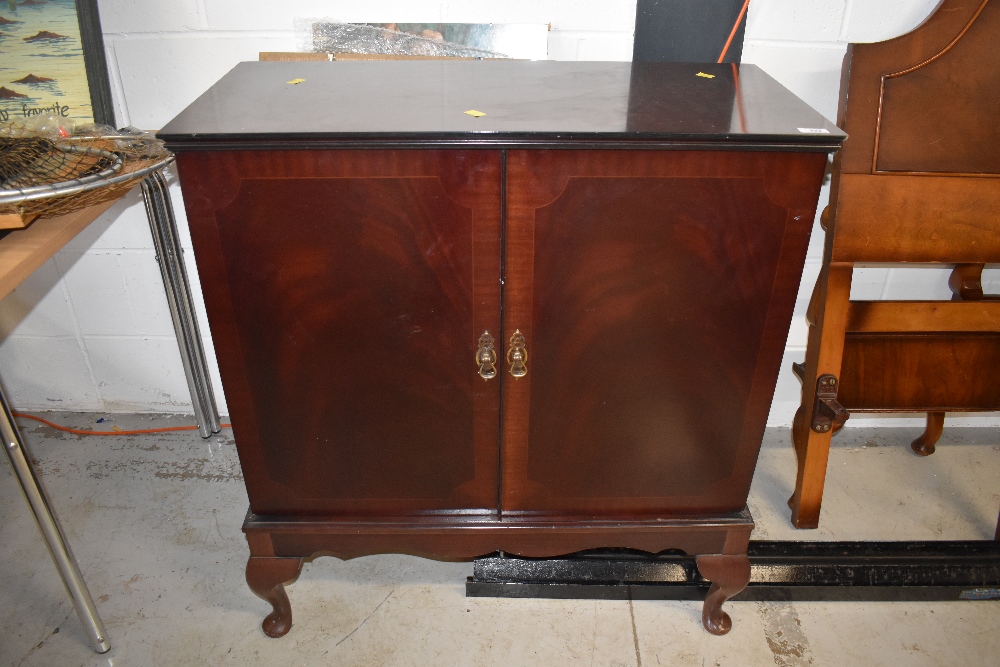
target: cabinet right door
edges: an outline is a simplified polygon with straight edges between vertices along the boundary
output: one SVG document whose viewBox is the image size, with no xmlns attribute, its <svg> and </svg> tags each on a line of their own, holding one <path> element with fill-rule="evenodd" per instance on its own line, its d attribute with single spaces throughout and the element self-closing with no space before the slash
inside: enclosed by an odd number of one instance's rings
<svg viewBox="0 0 1000 667">
<path fill-rule="evenodd" d="M 596 515 L 611 516 L 732 512 L 744 507 L 769 410 L 800 278 L 826 158 L 822 153 L 710 151 L 519 150 L 507 154 L 504 337 L 507 347 L 517 331 L 523 336 L 526 374 L 518 378 L 504 372 L 501 507 L 506 514 Z"/>
</svg>

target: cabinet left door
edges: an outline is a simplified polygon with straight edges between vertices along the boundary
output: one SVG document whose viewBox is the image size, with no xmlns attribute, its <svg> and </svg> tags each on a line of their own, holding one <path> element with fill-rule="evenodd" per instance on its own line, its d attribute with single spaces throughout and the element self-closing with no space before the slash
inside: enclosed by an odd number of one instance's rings
<svg viewBox="0 0 1000 667">
<path fill-rule="evenodd" d="M 481 379 L 476 355 L 483 332 L 490 332 L 500 352 L 501 154 L 486 150 L 229 150 L 180 153 L 178 166 L 204 297 L 251 506 L 254 514 L 407 517 L 428 513 L 493 514 L 498 508 L 499 381 Z"/>
</svg>

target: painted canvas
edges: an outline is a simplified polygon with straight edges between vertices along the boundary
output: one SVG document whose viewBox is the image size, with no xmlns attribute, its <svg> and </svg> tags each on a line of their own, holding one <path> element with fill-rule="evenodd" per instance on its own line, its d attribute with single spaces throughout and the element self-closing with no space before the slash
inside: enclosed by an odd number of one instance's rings
<svg viewBox="0 0 1000 667">
<path fill-rule="evenodd" d="M 94 116 L 85 65 L 84 51 L 75 0 L 0 0 L 0 122 L 22 120 L 38 114 L 53 115 L 84 121 L 92 121 Z"/>
</svg>

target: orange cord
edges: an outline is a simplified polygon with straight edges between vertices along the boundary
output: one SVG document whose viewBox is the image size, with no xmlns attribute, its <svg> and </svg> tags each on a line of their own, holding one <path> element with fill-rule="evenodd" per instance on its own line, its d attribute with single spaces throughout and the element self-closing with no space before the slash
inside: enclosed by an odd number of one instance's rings
<svg viewBox="0 0 1000 667">
<path fill-rule="evenodd" d="M 737 19 L 717 61 L 717 63 L 722 63 L 743 19 L 743 18 L 747 11 L 750 0 L 745 0 Z"/>
<path fill-rule="evenodd" d="M 54 423 L 38 416 L 12 411 L 12 415 L 16 417 L 34 420 L 61 431 L 81 435 L 110 436 L 147 434 L 165 432 L 197 430 L 199 427 L 195 425 L 191 426 L 185 426 L 167 427 L 151 429 L 129 430 L 105 431 L 92 431 L 69 428 Z M 230 428 L 232 424 L 224 423 L 219 425 L 224 428 Z"/>
</svg>

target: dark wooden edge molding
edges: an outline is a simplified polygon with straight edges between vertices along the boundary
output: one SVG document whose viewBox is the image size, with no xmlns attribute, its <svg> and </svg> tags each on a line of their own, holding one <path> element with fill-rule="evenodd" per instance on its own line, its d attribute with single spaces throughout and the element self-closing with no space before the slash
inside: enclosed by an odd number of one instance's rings
<svg viewBox="0 0 1000 667">
<path fill-rule="evenodd" d="M 743 150 L 777 152 L 818 152 L 829 153 L 839 150 L 841 143 L 840 138 L 824 143 L 808 143 L 706 142 L 651 139 L 647 140 L 541 139 L 498 138 L 494 139 L 442 138 L 385 139 L 364 137 L 341 139 L 326 137 L 299 137 L 263 138 L 249 143 L 245 140 L 220 138 L 190 139 L 158 134 L 165 142 L 168 149 L 174 152 L 250 150 L 386 149 L 490 149 L 495 150 L 514 149 L 639 150 L 715 150 L 728 151 Z"/>
</svg>

